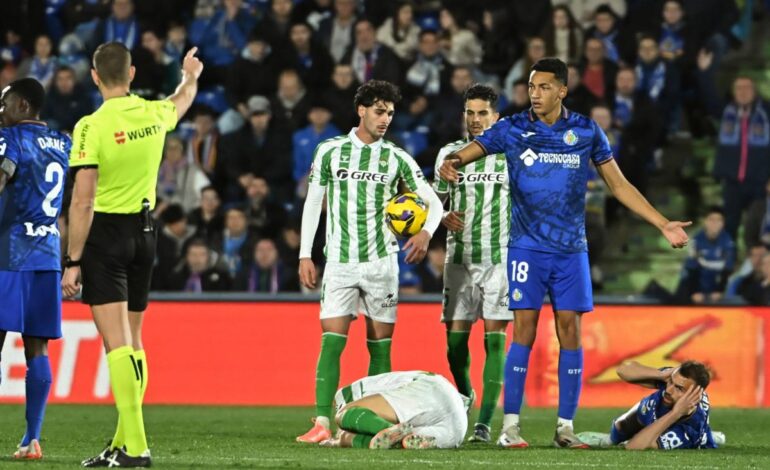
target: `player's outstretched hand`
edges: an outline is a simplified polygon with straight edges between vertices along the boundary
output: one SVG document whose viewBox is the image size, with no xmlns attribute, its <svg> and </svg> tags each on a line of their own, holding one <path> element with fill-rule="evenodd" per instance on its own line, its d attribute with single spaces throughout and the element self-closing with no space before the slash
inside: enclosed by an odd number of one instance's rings
<svg viewBox="0 0 770 470">
<path fill-rule="evenodd" d="M 674 405 L 672 411 L 676 413 L 680 416 L 687 416 L 693 413 L 701 401 L 703 391 L 702 387 L 693 384 L 678 401 Z"/>
<path fill-rule="evenodd" d="M 198 50 L 198 47 L 192 47 L 186 54 L 183 60 L 182 66 L 182 70 L 186 73 L 191 75 L 197 80 L 200 76 L 202 72 L 203 68 L 203 64 L 195 55 Z"/>
<path fill-rule="evenodd" d="M 422 230 L 410 238 L 402 249 L 408 252 L 404 260 L 408 263 L 418 263 L 422 261 L 427 253 L 429 243 L 431 236 L 427 231 Z"/>
<path fill-rule="evenodd" d="M 442 223 L 448 230 L 453 231 L 460 231 L 464 229 L 464 222 L 463 220 L 464 212 L 456 211 L 451 211 L 442 219 Z"/>
<path fill-rule="evenodd" d="M 439 169 L 439 174 L 442 180 L 453 183 L 458 181 L 458 175 L 457 168 L 459 165 L 459 160 L 455 158 L 446 158 Z"/>
<path fill-rule="evenodd" d="M 309 289 L 315 289 L 316 285 L 316 269 L 312 259 L 308 258 L 301 258 L 299 264 L 299 278 L 302 285 Z"/>
<path fill-rule="evenodd" d="M 691 221 L 684 222 L 676 221 L 670 221 L 663 227 L 662 232 L 664 236 L 671 244 L 672 248 L 682 248 L 686 246 L 689 240 L 688 236 L 684 230 L 685 227 L 692 225 Z"/>
<path fill-rule="evenodd" d="M 80 268 L 75 266 L 66 268 L 62 277 L 61 283 L 63 296 L 66 298 L 71 298 L 77 295 L 81 291 L 80 274 Z"/>
</svg>

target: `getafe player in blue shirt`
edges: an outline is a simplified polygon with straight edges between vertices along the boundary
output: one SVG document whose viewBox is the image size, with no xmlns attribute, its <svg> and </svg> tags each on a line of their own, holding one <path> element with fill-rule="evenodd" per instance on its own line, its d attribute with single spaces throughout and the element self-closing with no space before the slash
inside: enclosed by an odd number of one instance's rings
<svg viewBox="0 0 770 470">
<path fill-rule="evenodd" d="M 39 443 L 41 427 L 52 378 L 47 351 L 47 341 L 61 336 L 60 237 L 57 222 L 62 206 L 62 198 L 71 144 L 68 136 L 48 128 L 38 117 L 43 105 L 45 92 L 41 84 L 31 77 L 15 81 L 5 88 L 0 96 L 0 118 L 4 127 L 0 130 L 0 350 L 8 331 L 21 332 L 23 339 L 27 363 L 26 386 L 26 409 L 27 429 L 13 457 L 25 459 L 41 459 L 42 453 Z"/>
<path fill-rule="evenodd" d="M 668 221 L 625 179 L 614 160 L 606 135 L 591 119 L 563 108 L 562 101 L 567 93 L 567 66 L 558 59 L 545 58 L 533 65 L 529 80 L 530 110 L 501 120 L 462 149 L 447 157 L 440 170 L 441 178 L 451 182 L 457 181 L 457 168 L 490 154 L 505 153 L 508 165 L 512 211 L 508 258 L 509 308 L 515 311 L 514 340 L 509 350 L 505 365 L 504 416 L 503 430 L 497 444 L 510 448 L 528 447 L 527 442 L 520 435 L 519 418 L 530 354 L 544 297 L 548 292 L 555 314 L 556 331 L 561 347 L 559 362 L 559 412 L 554 444 L 564 448 L 586 448 L 574 434 L 572 422 L 577 408 L 581 386 L 583 359 L 580 336 L 580 315 L 593 309 L 590 275 L 587 253 L 584 204 L 590 163 L 594 165 L 617 199 L 648 222 L 658 227 L 674 248 L 686 246 L 688 238 L 683 228 L 692 223 Z"/>
<path fill-rule="evenodd" d="M 635 362 L 625 363 L 616 371 L 623 381 L 658 390 L 644 398 L 625 413 L 613 421 L 609 434 L 587 432 L 578 434 L 582 441 L 588 443 L 593 447 L 608 447 L 624 443 L 625 448 L 630 450 L 651 449 L 673 450 L 678 449 L 708 449 L 717 447 L 717 440 L 724 442 L 724 434 L 712 432 L 709 422 L 710 405 L 706 391 L 711 379 L 709 371 L 702 363 L 694 361 L 686 361 L 676 368 L 671 367 L 660 369 L 645 366 Z"/>
</svg>

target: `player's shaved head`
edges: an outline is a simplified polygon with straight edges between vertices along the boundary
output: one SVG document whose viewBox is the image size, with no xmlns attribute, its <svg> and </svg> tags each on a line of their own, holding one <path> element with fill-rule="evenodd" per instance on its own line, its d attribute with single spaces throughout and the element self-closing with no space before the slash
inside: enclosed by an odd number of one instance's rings
<svg viewBox="0 0 770 470">
<path fill-rule="evenodd" d="M 711 377 L 711 373 L 705 365 L 696 361 L 687 361 L 682 363 L 677 372 L 682 376 L 691 380 L 697 385 L 705 390 L 710 383 Z"/>
<path fill-rule="evenodd" d="M 11 83 L 3 90 L 2 95 L 4 99 L 12 94 L 24 100 L 28 103 L 30 109 L 29 114 L 37 115 L 43 106 L 45 98 L 45 90 L 40 82 L 33 78 L 22 78 Z"/>
<path fill-rule="evenodd" d="M 129 50 L 123 44 L 116 42 L 109 42 L 101 45 L 97 48 L 93 56 L 93 66 L 102 84 L 107 87 L 111 87 L 128 84 L 130 81 L 131 55 Z"/>
</svg>

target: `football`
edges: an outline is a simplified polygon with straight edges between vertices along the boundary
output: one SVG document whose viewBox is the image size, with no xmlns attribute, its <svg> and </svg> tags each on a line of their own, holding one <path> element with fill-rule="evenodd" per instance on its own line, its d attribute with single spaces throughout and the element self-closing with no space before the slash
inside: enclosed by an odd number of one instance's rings
<svg viewBox="0 0 770 470">
<path fill-rule="evenodd" d="M 427 215 L 427 208 L 425 202 L 414 193 L 406 193 L 397 195 L 389 201 L 386 210 L 386 222 L 389 229 L 398 237 L 402 237 L 407 238 L 418 233 L 423 228 Z"/>
</svg>

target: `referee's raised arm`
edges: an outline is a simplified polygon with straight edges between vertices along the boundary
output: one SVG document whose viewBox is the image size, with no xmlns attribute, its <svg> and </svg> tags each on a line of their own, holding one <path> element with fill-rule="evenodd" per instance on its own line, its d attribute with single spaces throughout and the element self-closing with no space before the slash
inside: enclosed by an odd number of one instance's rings
<svg viewBox="0 0 770 470">
<path fill-rule="evenodd" d="M 195 55 L 198 47 L 194 47 L 188 51 L 183 60 L 182 67 L 182 79 L 175 92 L 167 98 L 175 104 L 177 112 L 177 119 L 181 119 L 190 107 L 197 93 L 197 81 L 201 74 L 203 69 L 203 64 Z"/>
</svg>

